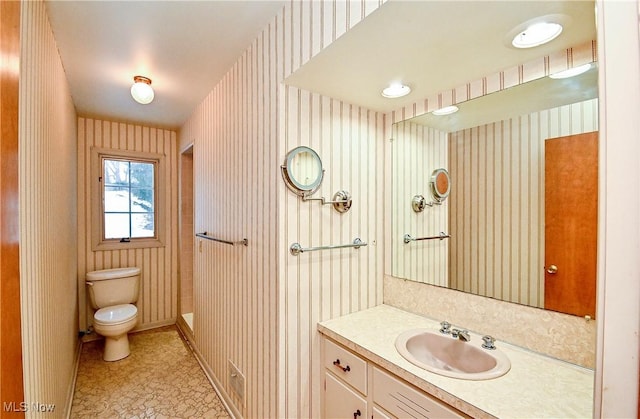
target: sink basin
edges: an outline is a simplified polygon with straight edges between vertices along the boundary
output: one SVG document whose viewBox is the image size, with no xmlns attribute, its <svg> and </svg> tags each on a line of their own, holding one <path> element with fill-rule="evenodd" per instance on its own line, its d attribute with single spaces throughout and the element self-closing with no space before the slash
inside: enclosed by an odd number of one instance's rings
<svg viewBox="0 0 640 419">
<path fill-rule="evenodd" d="M 432 331 L 428 329 L 413 329 L 402 333 L 397 337 L 395 345 L 399 353 L 410 362 L 417 366 L 434 373 L 449 377 L 470 380 L 485 380 L 499 377 L 507 373 L 510 369 L 511 365 L 507 356 L 498 349 L 489 350 L 482 348 L 482 339 L 474 334 L 469 342 L 465 342 L 447 335 Z"/>
</svg>

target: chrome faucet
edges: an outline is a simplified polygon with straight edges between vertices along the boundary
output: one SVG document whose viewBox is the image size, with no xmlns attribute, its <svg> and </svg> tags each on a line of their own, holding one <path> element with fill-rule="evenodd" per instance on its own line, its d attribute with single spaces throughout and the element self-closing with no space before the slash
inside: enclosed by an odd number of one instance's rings
<svg viewBox="0 0 640 419">
<path fill-rule="evenodd" d="M 453 338 L 457 338 L 462 341 L 467 342 L 471 340 L 470 334 L 469 334 L 468 330 L 463 330 L 455 329 L 456 328 L 452 329 L 451 334 Z"/>
</svg>

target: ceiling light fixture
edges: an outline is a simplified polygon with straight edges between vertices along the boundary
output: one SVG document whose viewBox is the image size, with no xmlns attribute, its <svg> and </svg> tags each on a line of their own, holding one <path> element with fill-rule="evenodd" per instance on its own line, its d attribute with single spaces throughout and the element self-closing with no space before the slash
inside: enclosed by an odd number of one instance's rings
<svg viewBox="0 0 640 419">
<path fill-rule="evenodd" d="M 151 86 L 151 79 L 143 76 L 134 76 L 134 83 L 131 88 L 131 95 L 135 101 L 141 104 L 148 104 L 152 102 L 154 98 L 154 92 Z"/>
<path fill-rule="evenodd" d="M 549 75 L 550 78 L 555 79 L 561 79 L 573 77 L 584 73 L 588 71 L 591 67 L 591 62 L 577 67 L 575 67 L 562 71 Z"/>
<path fill-rule="evenodd" d="M 382 96 L 388 98 L 397 98 L 402 97 L 407 95 L 411 92 L 411 88 L 409 86 L 398 83 L 393 83 L 386 88 L 382 90 Z"/>
<path fill-rule="evenodd" d="M 524 30 L 516 34 L 512 41 L 512 45 L 517 48 L 532 48 L 547 43 L 551 41 L 561 34 L 563 27 L 559 23 L 549 22 L 537 22 L 529 26 Z"/>
<path fill-rule="evenodd" d="M 453 105 L 449 106 L 448 106 L 432 111 L 432 114 L 438 116 L 442 116 L 452 114 L 458 111 L 459 109 L 457 106 Z"/>
</svg>

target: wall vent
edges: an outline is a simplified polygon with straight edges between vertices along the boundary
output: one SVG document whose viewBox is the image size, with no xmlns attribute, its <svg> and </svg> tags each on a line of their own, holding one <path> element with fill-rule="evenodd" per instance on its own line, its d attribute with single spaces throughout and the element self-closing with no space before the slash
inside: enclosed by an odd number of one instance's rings
<svg viewBox="0 0 640 419">
<path fill-rule="evenodd" d="M 245 378 L 238 368 L 233 363 L 231 360 L 228 360 L 228 366 L 229 382 L 231 387 L 241 401 L 242 406 L 245 406 Z"/>
</svg>

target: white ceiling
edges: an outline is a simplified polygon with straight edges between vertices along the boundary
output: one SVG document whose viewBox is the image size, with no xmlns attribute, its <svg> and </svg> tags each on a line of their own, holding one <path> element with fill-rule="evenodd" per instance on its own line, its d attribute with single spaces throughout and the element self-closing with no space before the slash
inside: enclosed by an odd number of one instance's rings
<svg viewBox="0 0 640 419">
<path fill-rule="evenodd" d="M 174 128 L 181 126 L 196 107 L 230 68 L 240 55 L 284 6 L 286 0 L 234 1 L 48 1 L 46 6 L 76 108 L 79 115 L 134 122 L 163 127 Z M 151 77 L 156 99 L 150 105 L 140 105 L 133 101 L 129 91 L 135 75 Z"/>
<path fill-rule="evenodd" d="M 395 110 L 437 93 L 551 53 L 596 39 L 595 18 L 595 5 L 593 1 L 480 1 L 411 1 L 389 0 L 346 34 L 330 45 L 286 80 L 288 84 L 384 112 Z M 517 49 L 509 45 L 519 25 L 548 15 L 560 16 L 565 28 L 560 36 L 546 45 L 528 49 Z M 394 80 L 409 84 L 413 91 L 403 98 L 387 99 L 381 96 L 380 91 Z"/>
</svg>

